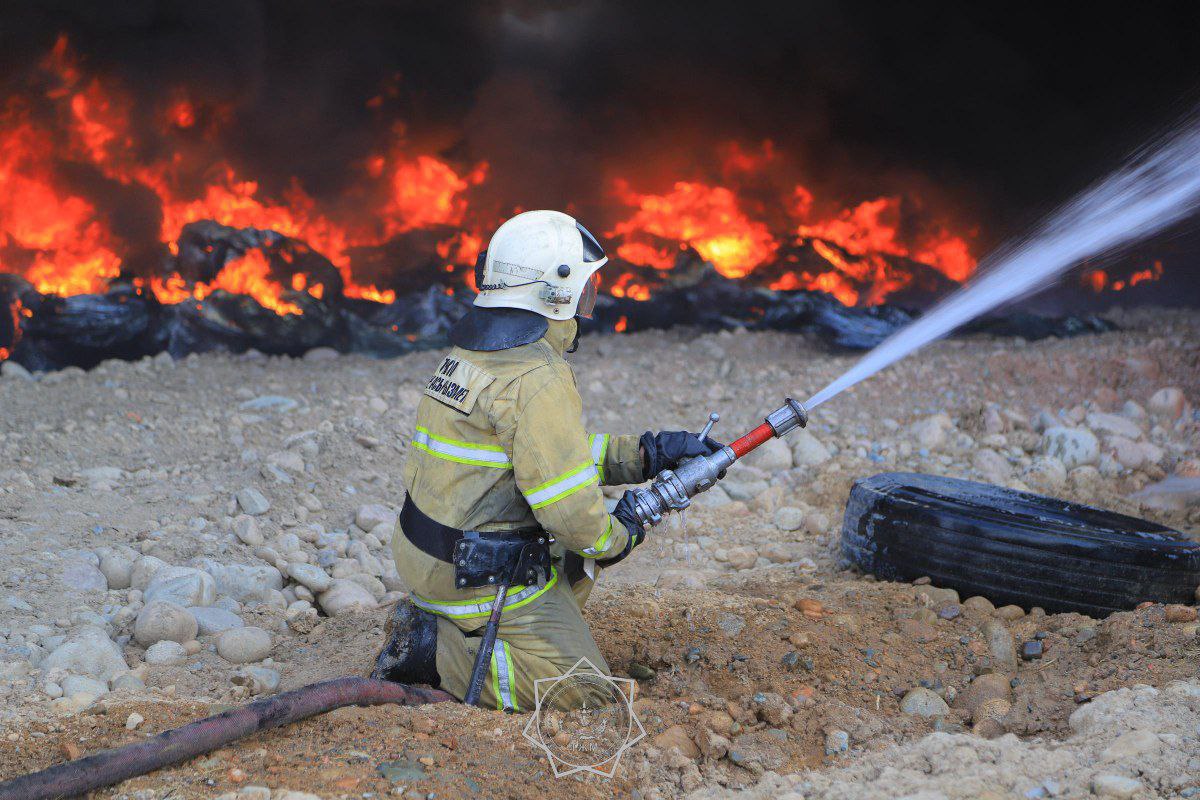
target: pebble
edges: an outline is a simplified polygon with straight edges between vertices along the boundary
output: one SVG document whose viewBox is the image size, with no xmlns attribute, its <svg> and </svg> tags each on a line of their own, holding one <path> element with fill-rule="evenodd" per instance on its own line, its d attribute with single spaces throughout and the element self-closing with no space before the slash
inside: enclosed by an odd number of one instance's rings
<svg viewBox="0 0 1200 800">
<path fill-rule="evenodd" d="M 261 532 L 256 518 L 247 514 L 242 514 L 234 519 L 233 528 L 235 536 L 246 545 L 253 547 L 261 546 L 265 540 Z"/>
<path fill-rule="evenodd" d="M 1043 654 L 1044 646 L 1042 640 L 1032 640 L 1024 642 L 1021 648 L 1021 656 L 1022 660 L 1029 661 L 1040 659 Z"/>
<path fill-rule="evenodd" d="M 1095 435 L 1087 428 L 1069 428 L 1055 425 L 1044 432 L 1041 446 L 1045 454 L 1057 458 L 1067 470 L 1086 464 L 1095 464 L 1099 458 L 1099 443 Z"/>
<path fill-rule="evenodd" d="M 800 529 L 804 523 L 805 513 L 802 509 L 792 506 L 785 506 L 776 510 L 774 516 L 774 523 L 777 528 L 784 531 L 794 531 Z"/>
<path fill-rule="evenodd" d="M 169 640 L 162 640 L 153 644 L 146 650 L 144 658 L 146 664 L 154 666 L 168 666 L 182 664 L 186 659 L 186 651 L 181 643 Z"/>
<path fill-rule="evenodd" d="M 757 551 L 753 548 L 745 546 L 731 547 L 727 551 L 727 562 L 734 570 L 746 570 L 752 568 L 757 561 L 758 555 Z"/>
<path fill-rule="evenodd" d="M 144 723 L 145 719 L 142 715 L 136 712 L 132 712 L 128 716 L 125 723 L 126 730 L 135 730 Z"/>
<path fill-rule="evenodd" d="M 226 630 L 218 635 L 216 645 L 218 655 L 230 662 L 238 664 L 261 661 L 269 656 L 272 643 L 270 632 L 258 627 L 247 626 Z"/>
<path fill-rule="evenodd" d="M 663 750 L 669 750 L 673 748 L 689 759 L 697 759 L 700 755 L 700 750 L 688 734 L 685 728 L 679 724 L 666 729 L 655 737 L 653 741 L 656 747 Z"/>
<path fill-rule="evenodd" d="M 346 579 L 338 579 L 333 581 L 329 589 L 321 594 L 318 599 L 322 609 L 330 616 L 335 616 L 356 611 L 372 610 L 378 605 L 374 595 L 354 581 Z"/>
<path fill-rule="evenodd" d="M 186 609 L 196 619 L 198 626 L 198 636 L 205 636 L 219 633 L 234 628 L 242 627 L 244 623 L 241 617 L 234 613 L 222 608 L 214 606 L 207 607 L 190 607 Z"/>
<path fill-rule="evenodd" d="M 1170 604 L 1165 607 L 1165 618 L 1167 622 L 1176 623 L 1184 623 L 1197 621 L 1198 615 L 1196 607 L 1177 604 Z"/>
<path fill-rule="evenodd" d="M 64 696 L 71 697 L 81 694 L 86 694 L 93 698 L 99 697 L 108 693 L 109 689 L 107 681 L 80 675 L 68 675 L 61 682 L 61 688 Z"/>
<path fill-rule="evenodd" d="M 367 504 L 359 507 L 355 515 L 355 524 L 364 531 L 369 531 L 382 524 L 394 525 L 397 519 L 397 513 L 386 506 L 381 504 Z"/>
<path fill-rule="evenodd" d="M 944 699 L 932 690 L 922 687 L 918 687 L 910 690 L 905 694 L 900 704 L 900 709 L 903 713 L 926 717 L 940 716 L 949 713 L 949 708 Z"/>
<path fill-rule="evenodd" d="M 1094 777 L 1092 781 L 1092 792 L 1101 797 L 1117 798 L 1123 800 L 1134 797 L 1143 788 L 1139 780 L 1123 776 L 1112 774 L 1101 774 Z"/>
<path fill-rule="evenodd" d="M 42 661 L 40 668 L 47 673 L 56 668 L 73 673 L 93 677 L 107 681 L 120 672 L 124 672 L 129 668 L 119 648 L 108 636 L 104 630 L 95 626 L 85 625 L 74 630 L 63 643 L 56 648 Z"/>
<path fill-rule="evenodd" d="M 131 570 L 130 583 L 131 588 L 144 591 L 158 571 L 168 566 L 166 562 L 153 556 L 144 555 L 136 559 Z"/>
<path fill-rule="evenodd" d="M 259 516 L 266 513 L 270 508 L 270 502 L 258 489 L 251 487 L 246 487 L 237 492 L 236 497 L 237 503 L 246 514 L 253 516 Z"/>
<path fill-rule="evenodd" d="M 1170 421 L 1178 420 L 1183 414 L 1186 402 L 1183 392 L 1178 387 L 1168 387 L 1157 390 L 1148 400 L 1147 409 L 1151 414 Z"/>
<path fill-rule="evenodd" d="M 110 682 L 110 688 L 114 691 L 123 690 L 137 692 L 144 690 L 146 687 L 144 681 L 132 672 L 127 672 L 113 678 Z"/>
<path fill-rule="evenodd" d="M 849 750 L 849 733 L 842 730 L 832 730 L 825 735 L 824 753 L 828 756 L 838 755 Z"/>
<path fill-rule="evenodd" d="M 248 688 L 251 695 L 272 694 L 278 690 L 281 680 L 281 675 L 277 670 L 259 665 L 248 665 L 239 669 L 237 673 L 231 678 L 232 683 Z"/>
<path fill-rule="evenodd" d="M 789 442 L 779 438 L 772 438 L 752 451 L 745 459 L 749 464 L 769 474 L 785 471 L 793 467 L 793 453 Z"/>
<path fill-rule="evenodd" d="M 329 575 L 318 566 L 300 563 L 293 563 L 288 566 L 288 575 L 296 581 L 313 592 L 318 593 L 327 591 L 333 582 Z"/>
<path fill-rule="evenodd" d="M 793 463 L 795 467 L 812 467 L 821 465 L 830 460 L 832 456 L 828 449 L 818 439 L 815 435 L 806 429 L 801 428 L 794 431 L 790 434 Z"/>
<path fill-rule="evenodd" d="M 157 571 L 144 590 L 143 597 L 144 602 L 149 603 L 160 601 L 170 602 L 183 607 L 211 605 L 215 601 L 217 592 L 216 584 L 212 576 L 202 570 L 190 567 L 166 567 Z"/>
<path fill-rule="evenodd" d="M 103 555 L 100 560 L 99 570 L 105 577 L 108 589 L 112 590 L 129 588 L 131 584 L 133 564 L 131 560 L 116 552 L 110 552 Z"/>
<path fill-rule="evenodd" d="M 134 627 L 134 637 L 140 645 L 147 647 L 164 640 L 181 643 L 195 638 L 198 632 L 198 621 L 183 607 L 177 604 L 165 601 L 148 602 L 139 612 Z"/>
<path fill-rule="evenodd" d="M 1018 664 L 1014 637 L 1001 620 L 993 619 L 984 623 L 982 631 L 993 666 L 997 671 L 1011 673 L 1016 671 Z"/>
<path fill-rule="evenodd" d="M 68 561 L 59 576 L 59 581 L 73 592 L 104 591 L 109 588 L 107 579 L 103 573 L 94 565 L 85 561 Z"/>
</svg>

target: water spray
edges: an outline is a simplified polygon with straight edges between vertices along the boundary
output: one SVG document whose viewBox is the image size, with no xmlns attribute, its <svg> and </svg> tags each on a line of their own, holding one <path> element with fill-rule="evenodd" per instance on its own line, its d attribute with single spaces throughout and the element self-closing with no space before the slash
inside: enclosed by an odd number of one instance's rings
<svg viewBox="0 0 1200 800">
<path fill-rule="evenodd" d="M 853 367 L 804 403 L 810 411 L 843 391 L 911 353 L 989 311 L 1042 289 L 1080 262 L 1106 254 L 1158 232 L 1192 214 L 1200 203 L 1200 121 L 1194 113 L 1170 132 L 1134 154 L 1114 173 L 1091 186 L 1045 218 L 1028 236 L 986 258 L 974 278 L 938 303 L 935 307 L 876 346 Z"/>
<path fill-rule="evenodd" d="M 809 412 L 831 398 L 913 352 L 991 310 L 1042 289 L 1076 265 L 1156 233 L 1192 214 L 1200 203 L 1200 125 L 1195 114 L 1159 139 L 1133 154 L 1117 171 L 1093 185 L 1046 217 L 1031 234 L 985 259 L 976 277 L 938 303 L 933 309 L 884 340 L 851 368 L 804 403 L 789 399 L 752 431 L 711 455 L 695 457 L 659 474 L 648 488 L 635 491 L 637 516 L 643 524 L 657 525 L 665 514 L 689 508 L 692 497 L 714 486 L 736 461 L 769 440 L 806 425 Z M 704 439 L 720 416 L 713 413 L 699 438 Z"/>
</svg>

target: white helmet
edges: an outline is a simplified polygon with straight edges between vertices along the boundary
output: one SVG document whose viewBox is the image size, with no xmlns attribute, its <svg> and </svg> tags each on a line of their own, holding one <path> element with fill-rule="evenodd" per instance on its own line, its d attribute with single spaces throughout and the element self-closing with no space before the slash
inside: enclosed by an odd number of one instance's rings
<svg viewBox="0 0 1200 800">
<path fill-rule="evenodd" d="M 475 278 L 479 293 L 474 302 L 476 307 L 525 309 L 552 319 L 569 319 L 576 315 L 590 317 L 594 308 L 599 280 L 598 271 L 608 260 L 597 240 L 571 216 L 557 211 L 539 210 L 521 213 L 505 222 L 497 229 L 477 263 Z"/>
</svg>

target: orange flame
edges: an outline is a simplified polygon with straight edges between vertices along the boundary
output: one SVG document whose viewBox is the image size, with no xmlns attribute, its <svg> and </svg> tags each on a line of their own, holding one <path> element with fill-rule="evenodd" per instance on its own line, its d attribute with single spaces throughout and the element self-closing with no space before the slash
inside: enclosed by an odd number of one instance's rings
<svg viewBox="0 0 1200 800">
<path fill-rule="evenodd" d="M 621 316 L 616 323 L 614 329 L 617 332 L 623 332 L 627 329 L 628 325 L 628 321 L 626 316 Z"/>
</svg>

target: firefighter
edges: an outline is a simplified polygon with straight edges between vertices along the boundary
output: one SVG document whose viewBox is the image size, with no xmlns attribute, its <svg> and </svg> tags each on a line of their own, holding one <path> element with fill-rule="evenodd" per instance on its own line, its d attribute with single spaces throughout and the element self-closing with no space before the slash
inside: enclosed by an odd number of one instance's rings
<svg viewBox="0 0 1200 800">
<path fill-rule="evenodd" d="M 574 372 L 563 356 L 578 346 L 578 318 L 591 316 L 605 253 L 595 238 L 570 215 L 544 210 L 521 213 L 499 226 L 476 265 L 477 296 L 473 307 L 451 331 L 452 349 L 438 363 L 425 386 L 403 475 L 407 493 L 392 541 L 396 569 L 411 589 L 410 599 L 399 603 L 388 620 L 388 637 L 372 676 L 407 683 L 427 683 L 464 698 L 484 625 L 496 596 L 489 586 L 468 587 L 451 556 L 464 537 L 510 537 L 524 542 L 551 541 L 542 580 L 511 586 L 505 601 L 480 705 L 519 712 L 534 707 L 533 680 L 563 675 L 583 656 L 607 675 L 608 668 L 581 613 L 598 569 L 618 564 L 647 534 L 633 512 L 632 492 L 627 491 L 610 515 L 599 485 L 637 484 L 689 457 L 713 452 L 722 445 L 683 431 L 628 436 L 585 432 Z"/>
</svg>

